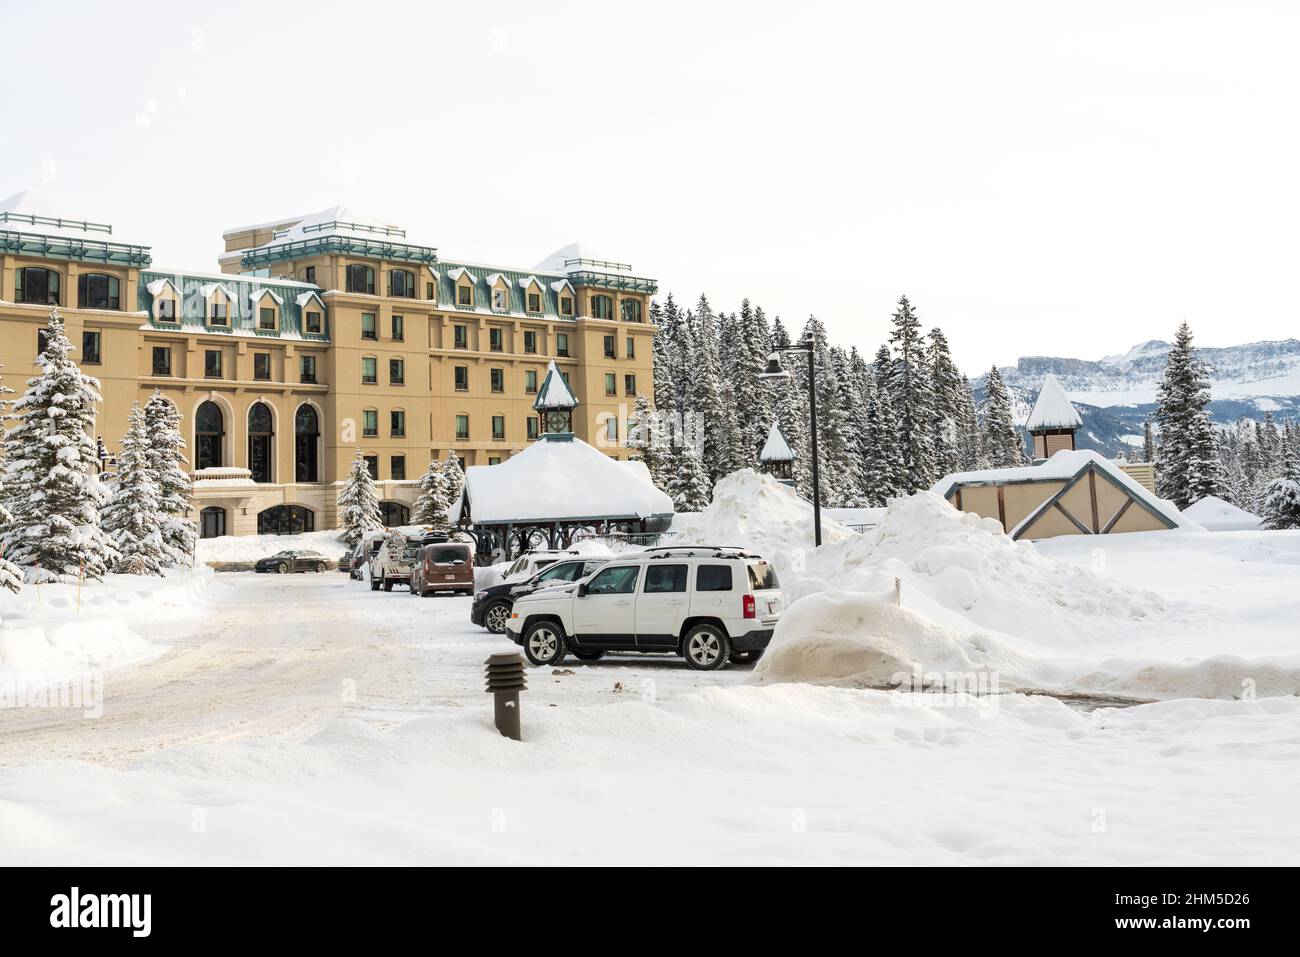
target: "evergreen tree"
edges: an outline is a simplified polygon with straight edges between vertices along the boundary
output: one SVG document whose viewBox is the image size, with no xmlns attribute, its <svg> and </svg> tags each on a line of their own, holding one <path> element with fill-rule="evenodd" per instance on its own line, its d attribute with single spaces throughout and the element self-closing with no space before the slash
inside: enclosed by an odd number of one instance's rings
<svg viewBox="0 0 1300 957">
<path fill-rule="evenodd" d="M 711 499 L 711 487 L 697 445 L 689 440 L 674 444 L 671 454 L 672 470 L 664 491 L 671 497 L 677 512 L 699 512 L 707 506 Z"/>
<path fill-rule="evenodd" d="M 12 518 L 4 535 L 1 552 L 10 560 L 25 568 L 28 580 L 45 581 L 80 575 L 98 581 L 119 556 L 101 526 L 100 510 L 109 496 L 97 475 L 96 445 L 92 436 L 96 406 L 101 400 L 98 381 L 82 373 L 75 360 L 57 308 L 51 310 L 45 333 L 45 347 L 36 360 L 41 373 L 28 381 L 26 392 L 12 407 L 17 424 L 8 434 L 8 460 L 5 465 L 6 504 Z"/>
<path fill-rule="evenodd" d="M 946 337 L 937 326 L 929 332 L 929 370 L 933 391 L 930 425 L 934 459 L 934 478 L 937 479 L 965 468 L 962 462 L 961 430 L 962 424 L 959 420 L 963 410 L 964 392 L 968 392 L 968 384 L 953 362 Z"/>
<path fill-rule="evenodd" d="M 448 512 L 450 505 L 447 493 L 447 486 L 442 464 L 434 458 L 429 464 L 420 481 L 421 494 L 415 503 L 412 514 L 412 523 L 420 525 L 426 525 L 438 531 L 447 531 L 450 527 Z"/>
<path fill-rule="evenodd" d="M 983 419 L 984 451 L 989 467 L 996 468 L 1016 467 L 1024 464 L 1026 457 L 1023 443 L 1015 427 L 1010 399 L 1002 378 L 996 366 L 992 366 L 988 375 L 986 387 L 986 401 Z"/>
<path fill-rule="evenodd" d="M 1288 427 L 1287 440 L 1281 443 L 1281 470 L 1279 476 L 1271 481 L 1263 498 L 1263 506 L 1260 513 L 1264 521 L 1264 527 L 1271 529 L 1291 529 L 1300 528 L 1300 450 L 1295 447 L 1293 430 Z"/>
<path fill-rule="evenodd" d="M 1154 436 L 1150 419 L 1145 419 L 1143 425 L 1143 462 L 1152 463 L 1156 460 L 1156 446 Z"/>
<path fill-rule="evenodd" d="M 1158 402 L 1155 417 L 1160 433 L 1160 453 L 1157 465 L 1157 493 L 1182 509 L 1207 496 L 1219 494 L 1223 486 L 1215 433 L 1207 412 L 1210 399 L 1208 371 L 1193 349 L 1191 328 L 1183 321 L 1179 326 L 1157 393 Z"/>
<path fill-rule="evenodd" d="M 381 511 L 374 481 L 361 450 L 357 449 L 346 481 L 337 499 L 337 504 L 339 511 L 340 539 L 350 547 L 355 547 L 367 532 L 384 529 Z"/>
<path fill-rule="evenodd" d="M 663 489 L 666 485 L 671 450 L 665 441 L 658 414 L 652 409 L 646 396 L 639 394 L 627 422 L 627 437 L 624 446 L 635 451 L 635 458 L 645 464 L 655 485 Z"/>
<path fill-rule="evenodd" d="M 112 570 L 120 574 L 162 576 L 164 564 L 168 557 L 163 535 L 164 513 L 159 509 L 162 497 L 151 462 L 151 441 L 144 409 L 134 403 L 128 415 L 128 429 L 122 441 L 111 497 L 103 509 L 103 529 L 112 539 L 120 556 Z"/>
<path fill-rule="evenodd" d="M 910 492 L 929 487 L 935 480 L 935 453 L 931 428 L 933 415 L 933 386 L 928 373 L 926 351 L 919 320 L 907 297 L 903 295 L 898 302 L 898 310 L 892 314 L 892 328 L 888 340 L 894 350 L 894 358 L 889 385 L 891 401 L 898 419 L 902 457 L 906 473 L 906 491 Z"/>
<path fill-rule="evenodd" d="M 973 390 L 970 381 L 963 377 L 956 420 L 959 466 L 962 471 L 980 470 L 986 467 L 983 438 L 980 427 Z"/>
<path fill-rule="evenodd" d="M 3 481 L 5 468 L 5 431 L 4 422 L 7 418 L 7 402 L 2 398 L 6 395 L 12 394 L 13 390 L 6 386 L 0 380 L 0 539 L 2 541 L 12 521 L 12 516 L 4 504 L 5 500 Z M 20 590 L 22 582 L 22 574 L 19 568 L 7 559 L 0 552 L 0 587 L 16 593 Z"/>
<path fill-rule="evenodd" d="M 181 415 L 175 404 L 156 389 L 144 406 L 145 431 L 149 438 L 148 461 L 153 480 L 158 490 L 158 508 L 161 518 L 161 531 L 165 564 L 187 566 L 192 565 L 197 536 L 195 524 L 185 516 L 191 505 L 191 480 L 185 468 L 188 463 L 185 453 L 186 445 L 181 428 Z"/>
<path fill-rule="evenodd" d="M 453 451 L 449 450 L 443 465 L 443 473 L 449 505 L 453 505 L 460 500 L 465 481 L 465 474 L 458 458 Z"/>
<path fill-rule="evenodd" d="M 888 346 L 882 345 L 876 355 L 872 369 L 871 390 L 868 396 L 870 440 L 873 451 L 872 463 L 864 479 L 869 504 L 877 506 L 886 504 L 890 499 L 909 492 L 907 472 L 903 457 L 899 423 L 892 403 L 890 386 L 894 362 Z"/>
<path fill-rule="evenodd" d="M 706 297 L 702 295 L 694 312 L 687 312 L 687 323 L 691 345 L 688 354 L 690 363 L 685 375 L 683 414 L 690 413 L 697 416 L 703 430 L 703 445 L 699 454 L 712 482 L 726 474 L 730 461 L 730 445 L 735 433 L 734 417 L 727 416 L 721 393 L 716 317 Z"/>
</svg>

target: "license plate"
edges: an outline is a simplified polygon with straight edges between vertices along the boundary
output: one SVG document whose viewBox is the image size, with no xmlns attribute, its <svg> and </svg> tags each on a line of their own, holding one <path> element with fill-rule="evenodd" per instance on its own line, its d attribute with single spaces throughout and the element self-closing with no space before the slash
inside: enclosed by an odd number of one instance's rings
<svg viewBox="0 0 1300 957">
<path fill-rule="evenodd" d="M 456 576 L 453 574 L 445 574 L 444 577 L 445 580 L 454 580 Z"/>
</svg>

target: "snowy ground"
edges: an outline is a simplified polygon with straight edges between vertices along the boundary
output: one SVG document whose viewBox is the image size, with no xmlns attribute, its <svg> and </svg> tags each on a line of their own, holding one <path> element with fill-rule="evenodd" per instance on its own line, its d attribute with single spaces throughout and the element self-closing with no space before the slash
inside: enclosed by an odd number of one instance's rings
<svg viewBox="0 0 1300 957">
<path fill-rule="evenodd" d="M 225 574 L 158 588 L 152 602 L 120 598 L 125 586 L 87 586 L 84 610 L 119 621 L 152 655 L 106 672 L 103 717 L 68 708 L 30 707 L 0 710 L 0 863 L 987 863 L 1300 863 L 1300 835 L 1291 798 L 1300 788 L 1300 699 L 1288 694 L 1242 701 L 1181 698 L 1131 708 L 1088 710 L 1039 695 L 935 696 L 791 683 L 755 686 L 749 667 L 701 675 L 674 659 L 619 658 L 531 671 L 522 709 L 525 741 L 513 743 L 495 733 L 481 675 L 486 656 L 515 646 L 468 623 L 468 599 L 384 594 L 333 571 L 324 575 Z M 1087 539 L 1058 539 L 1038 551 L 1133 589 L 1135 618 L 1106 617 L 1091 640 L 1065 647 L 1079 609 L 1063 604 L 1062 621 L 1042 645 L 1015 624 L 1018 604 L 974 602 L 963 614 L 995 620 L 1018 653 L 1073 655 L 1093 669 L 1109 658 L 1186 663 L 1229 652 L 1257 661 L 1295 655 L 1294 624 L 1300 601 L 1300 534 L 1221 533 L 1185 536 L 1125 535 L 1107 540 L 1100 560 Z M 939 616 L 949 596 L 968 597 L 946 570 L 924 574 L 898 566 L 918 600 Z M 58 610 L 0 604 L 0 631 L 73 616 L 60 593 Z M 942 563 L 930 553 L 915 561 L 933 572 Z M 1024 574 L 1045 573 L 1036 558 Z"/>
</svg>

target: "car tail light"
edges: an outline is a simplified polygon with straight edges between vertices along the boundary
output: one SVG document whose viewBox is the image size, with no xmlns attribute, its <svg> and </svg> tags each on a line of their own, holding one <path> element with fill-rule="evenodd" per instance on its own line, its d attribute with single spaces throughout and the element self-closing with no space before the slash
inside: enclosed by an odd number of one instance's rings
<svg viewBox="0 0 1300 957">
<path fill-rule="evenodd" d="M 743 596 L 743 617 L 746 619 L 754 619 L 756 616 L 756 607 L 755 596 L 751 594 L 747 594 Z"/>
</svg>

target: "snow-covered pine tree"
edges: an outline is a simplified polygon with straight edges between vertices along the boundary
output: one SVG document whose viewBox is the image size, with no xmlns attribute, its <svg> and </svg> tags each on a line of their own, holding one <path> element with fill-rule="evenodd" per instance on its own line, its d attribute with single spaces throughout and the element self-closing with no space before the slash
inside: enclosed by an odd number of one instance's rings
<svg viewBox="0 0 1300 957">
<path fill-rule="evenodd" d="M 856 507 L 862 505 L 865 499 L 864 481 L 860 463 L 853 410 L 857 404 L 849 356 L 841 347 L 829 348 L 829 370 L 834 388 L 831 412 L 826 425 L 827 443 L 827 461 L 832 462 L 838 474 L 834 497 L 827 498 L 827 504 L 833 507 Z"/>
<path fill-rule="evenodd" d="M 649 471 L 653 482 L 660 487 L 664 487 L 670 450 L 665 444 L 657 413 L 652 408 L 644 393 L 638 395 L 627 421 L 627 435 L 625 446 L 634 451 L 636 459 L 644 463 Z"/>
<path fill-rule="evenodd" d="M 894 358 L 889 385 L 891 401 L 898 419 L 901 451 L 906 474 L 906 491 L 910 492 L 929 487 L 935 480 L 935 458 L 932 432 L 933 386 L 929 376 L 925 345 L 919 320 L 906 295 L 898 301 L 898 310 L 892 314 L 892 328 L 888 340 L 894 350 Z"/>
<path fill-rule="evenodd" d="M 959 468 L 963 471 L 978 470 L 986 467 L 983 440 L 973 390 L 970 381 L 963 376 L 956 420 L 959 463 Z"/>
<path fill-rule="evenodd" d="M 368 531 L 381 530 L 384 526 L 375 484 L 361 450 L 357 449 L 349 471 L 348 477 L 337 499 L 337 504 L 339 511 L 340 539 L 350 547 L 355 547 Z"/>
<path fill-rule="evenodd" d="M 117 551 L 101 526 L 100 510 L 109 496 L 97 475 L 98 462 L 92 433 L 96 406 L 101 400 L 98 380 L 83 374 L 75 360 L 58 309 L 53 308 L 45 332 L 45 347 L 36 360 L 41 372 L 29 381 L 23 396 L 12 405 L 17 425 L 8 433 L 8 460 L 5 464 L 6 503 L 12 516 L 0 547 L 7 558 L 23 568 L 28 581 L 50 581 L 65 576 L 99 580 L 118 558 Z"/>
<path fill-rule="evenodd" d="M 1025 464 L 1026 457 L 1024 445 L 1015 427 L 1009 395 L 997 367 L 993 366 L 988 375 L 986 385 L 986 399 L 983 416 L 984 454 L 990 468 L 1016 467 Z"/>
<path fill-rule="evenodd" d="M 695 310 L 686 314 L 690 338 L 689 366 L 685 374 L 685 401 L 682 411 L 697 416 L 703 431 L 704 442 L 700 454 L 711 483 L 727 473 L 730 465 L 730 444 L 734 437 L 734 417 L 728 417 L 722 400 L 718 346 L 717 320 L 706 296 L 701 295 Z"/>
<path fill-rule="evenodd" d="M 706 508 L 711 499 L 711 486 L 697 445 L 690 440 L 674 443 L 671 453 L 671 473 L 664 491 L 672 498 L 676 512 L 698 512 Z"/>
<path fill-rule="evenodd" d="M 112 570 L 123 575 L 162 576 L 164 563 L 169 559 L 163 536 L 164 513 L 160 509 L 161 493 L 151 461 L 151 441 L 144 409 L 135 403 L 128 414 L 128 429 L 122 441 L 110 498 L 103 510 L 102 521 L 104 530 L 112 539 L 120 555 Z"/>
<path fill-rule="evenodd" d="M 864 478 L 869 503 L 876 506 L 884 505 L 892 498 L 908 492 L 906 467 L 903 461 L 898 421 L 892 404 L 890 385 L 893 368 L 893 359 L 888 346 L 882 344 L 876 355 L 871 371 L 872 379 L 868 400 L 870 404 L 869 421 L 873 458 Z"/>
<path fill-rule="evenodd" d="M 143 410 L 146 432 L 149 438 L 149 467 L 158 489 L 158 510 L 161 516 L 161 528 L 165 565 L 192 566 L 198 531 L 193 522 L 185 516 L 191 505 L 191 479 L 187 472 L 186 443 L 181 430 L 181 415 L 175 404 L 156 389 L 146 403 Z"/>
<path fill-rule="evenodd" d="M 1155 418 L 1160 434 L 1160 453 L 1157 465 L 1157 493 L 1182 509 L 1209 495 L 1218 495 L 1223 489 L 1215 432 L 1209 418 L 1208 407 L 1210 399 L 1208 371 L 1193 348 L 1190 328 L 1184 320 L 1179 326 L 1157 392 Z"/>
<path fill-rule="evenodd" d="M 930 425 L 933 445 L 935 479 L 963 469 L 959 419 L 963 405 L 963 391 L 969 386 L 953 362 L 948 341 L 942 331 L 936 327 L 930 331 L 927 352 L 929 370 L 933 391 Z"/>
<path fill-rule="evenodd" d="M 8 404 L 4 397 L 14 391 L 0 381 L 0 541 L 2 541 L 12 521 L 12 516 L 6 507 L 3 482 L 6 457 L 5 448 L 5 424 Z M 22 571 L 0 553 L 0 587 L 16 593 L 20 590 L 22 582 Z"/>
<path fill-rule="evenodd" d="M 1156 447 L 1153 430 L 1150 419 L 1145 419 L 1143 425 L 1143 462 L 1151 463 L 1156 460 Z"/>
<path fill-rule="evenodd" d="M 412 523 L 419 525 L 427 525 L 437 531 L 445 531 L 449 529 L 448 509 L 450 505 L 447 494 L 446 480 L 444 476 L 442 463 L 434 458 L 429 464 L 420 481 L 421 494 L 413 506 L 412 515 Z"/>
<path fill-rule="evenodd" d="M 443 463 L 443 473 L 449 505 L 453 505 L 459 501 L 465 481 L 465 474 L 459 459 L 451 449 Z"/>
<path fill-rule="evenodd" d="M 1279 449 L 1281 462 L 1279 475 L 1268 484 L 1263 500 L 1263 505 L 1260 513 L 1264 521 L 1264 527 L 1271 529 L 1300 529 L 1300 449 L 1296 448 L 1292 431 L 1288 428 L 1288 435 L 1280 442 Z"/>
</svg>

